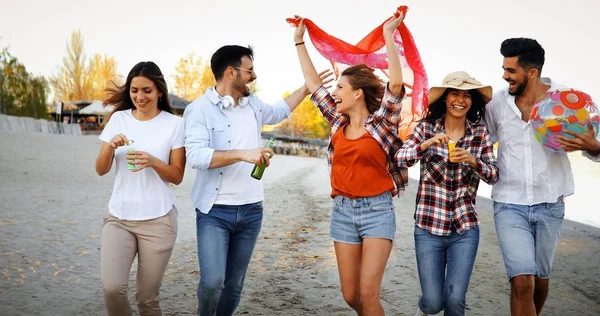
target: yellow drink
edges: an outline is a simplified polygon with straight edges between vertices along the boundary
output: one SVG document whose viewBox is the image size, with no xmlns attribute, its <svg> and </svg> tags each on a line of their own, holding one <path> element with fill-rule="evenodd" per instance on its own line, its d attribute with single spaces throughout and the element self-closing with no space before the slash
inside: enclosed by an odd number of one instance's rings
<svg viewBox="0 0 600 316">
<path fill-rule="evenodd" d="M 452 152 L 454 149 L 456 145 L 456 142 L 453 140 L 449 140 L 448 145 L 449 156 L 449 160 L 450 162 L 454 162 L 452 158 Z"/>
</svg>

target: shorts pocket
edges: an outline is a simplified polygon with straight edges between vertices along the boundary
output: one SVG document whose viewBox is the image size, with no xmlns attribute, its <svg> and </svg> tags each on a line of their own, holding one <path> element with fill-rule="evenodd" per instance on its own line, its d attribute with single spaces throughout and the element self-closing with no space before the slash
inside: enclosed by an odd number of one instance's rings
<svg viewBox="0 0 600 316">
<path fill-rule="evenodd" d="M 390 199 L 389 201 L 387 200 L 378 201 L 369 205 L 369 211 L 379 212 L 390 211 L 394 212 L 394 206 L 392 200 Z"/>
<path fill-rule="evenodd" d="M 344 198 L 340 195 L 333 197 L 333 211 L 338 210 L 342 208 L 343 199 Z"/>
</svg>

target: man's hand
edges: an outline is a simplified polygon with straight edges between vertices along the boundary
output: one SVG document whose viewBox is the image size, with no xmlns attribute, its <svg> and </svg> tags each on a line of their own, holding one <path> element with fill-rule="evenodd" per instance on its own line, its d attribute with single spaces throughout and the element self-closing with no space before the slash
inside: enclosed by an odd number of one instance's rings
<svg viewBox="0 0 600 316">
<path fill-rule="evenodd" d="M 596 156 L 596 155 L 600 154 L 600 142 L 596 139 L 593 125 L 590 119 L 588 123 L 588 128 L 586 132 L 582 134 L 576 133 L 565 129 L 565 133 L 570 135 L 575 138 L 570 138 L 560 135 L 558 137 L 559 143 L 564 150 L 568 152 L 579 150 L 586 151 Z"/>
<path fill-rule="evenodd" d="M 257 149 L 245 150 L 241 157 L 243 161 L 248 162 L 254 164 L 261 164 L 265 163 L 268 168 L 270 163 L 270 159 L 274 156 L 273 150 L 269 148 L 255 148 Z"/>
</svg>

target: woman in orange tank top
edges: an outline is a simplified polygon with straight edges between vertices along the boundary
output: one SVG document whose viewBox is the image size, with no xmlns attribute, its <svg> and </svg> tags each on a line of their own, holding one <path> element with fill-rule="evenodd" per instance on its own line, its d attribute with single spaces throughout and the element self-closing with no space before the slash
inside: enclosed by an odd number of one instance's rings
<svg viewBox="0 0 600 316">
<path fill-rule="evenodd" d="M 391 17 L 384 25 L 384 35 L 388 57 L 390 82 L 386 85 L 374 74 L 374 70 L 363 64 L 350 67 L 343 71 L 334 91 L 331 95 L 325 88 L 310 59 L 303 41 L 306 28 L 301 17 L 294 35 L 297 51 L 307 87 L 312 93 L 311 99 L 318 107 L 331 126 L 328 160 L 330 168 L 333 204 L 330 231 L 334 244 L 344 300 L 360 315 L 385 315 L 380 299 L 380 289 L 384 272 L 392 247 L 396 226 L 392 197 L 405 188 L 407 181 L 407 170 L 397 168 L 394 162 L 394 153 L 402 144 L 397 132 L 397 125 L 400 119 L 401 103 L 404 93 L 400 60 L 394 44 L 393 34 L 405 16 L 399 10 L 398 17 Z"/>
</svg>

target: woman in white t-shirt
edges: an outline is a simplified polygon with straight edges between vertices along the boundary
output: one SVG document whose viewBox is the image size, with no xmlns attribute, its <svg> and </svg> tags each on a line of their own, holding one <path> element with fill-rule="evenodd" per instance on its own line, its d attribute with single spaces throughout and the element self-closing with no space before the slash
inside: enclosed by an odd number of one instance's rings
<svg viewBox="0 0 600 316">
<path fill-rule="evenodd" d="M 152 62 L 140 62 L 132 68 L 124 85 L 108 89 L 109 96 L 103 104 L 115 104 L 115 109 L 109 118 L 100 137 L 103 143 L 96 161 L 96 172 L 101 176 L 109 172 L 114 162 L 116 171 L 114 185 L 103 227 L 101 253 L 101 278 L 105 304 L 109 315 L 131 315 L 132 311 L 127 296 L 128 280 L 132 264 L 137 253 L 138 259 L 136 286 L 136 300 L 140 315 L 162 315 L 159 300 L 159 289 L 177 236 L 177 214 L 174 194 L 169 183 L 178 184 L 183 180 L 185 161 L 184 136 L 184 124 L 182 119 L 172 114 L 166 82 L 158 66 Z"/>
</svg>

